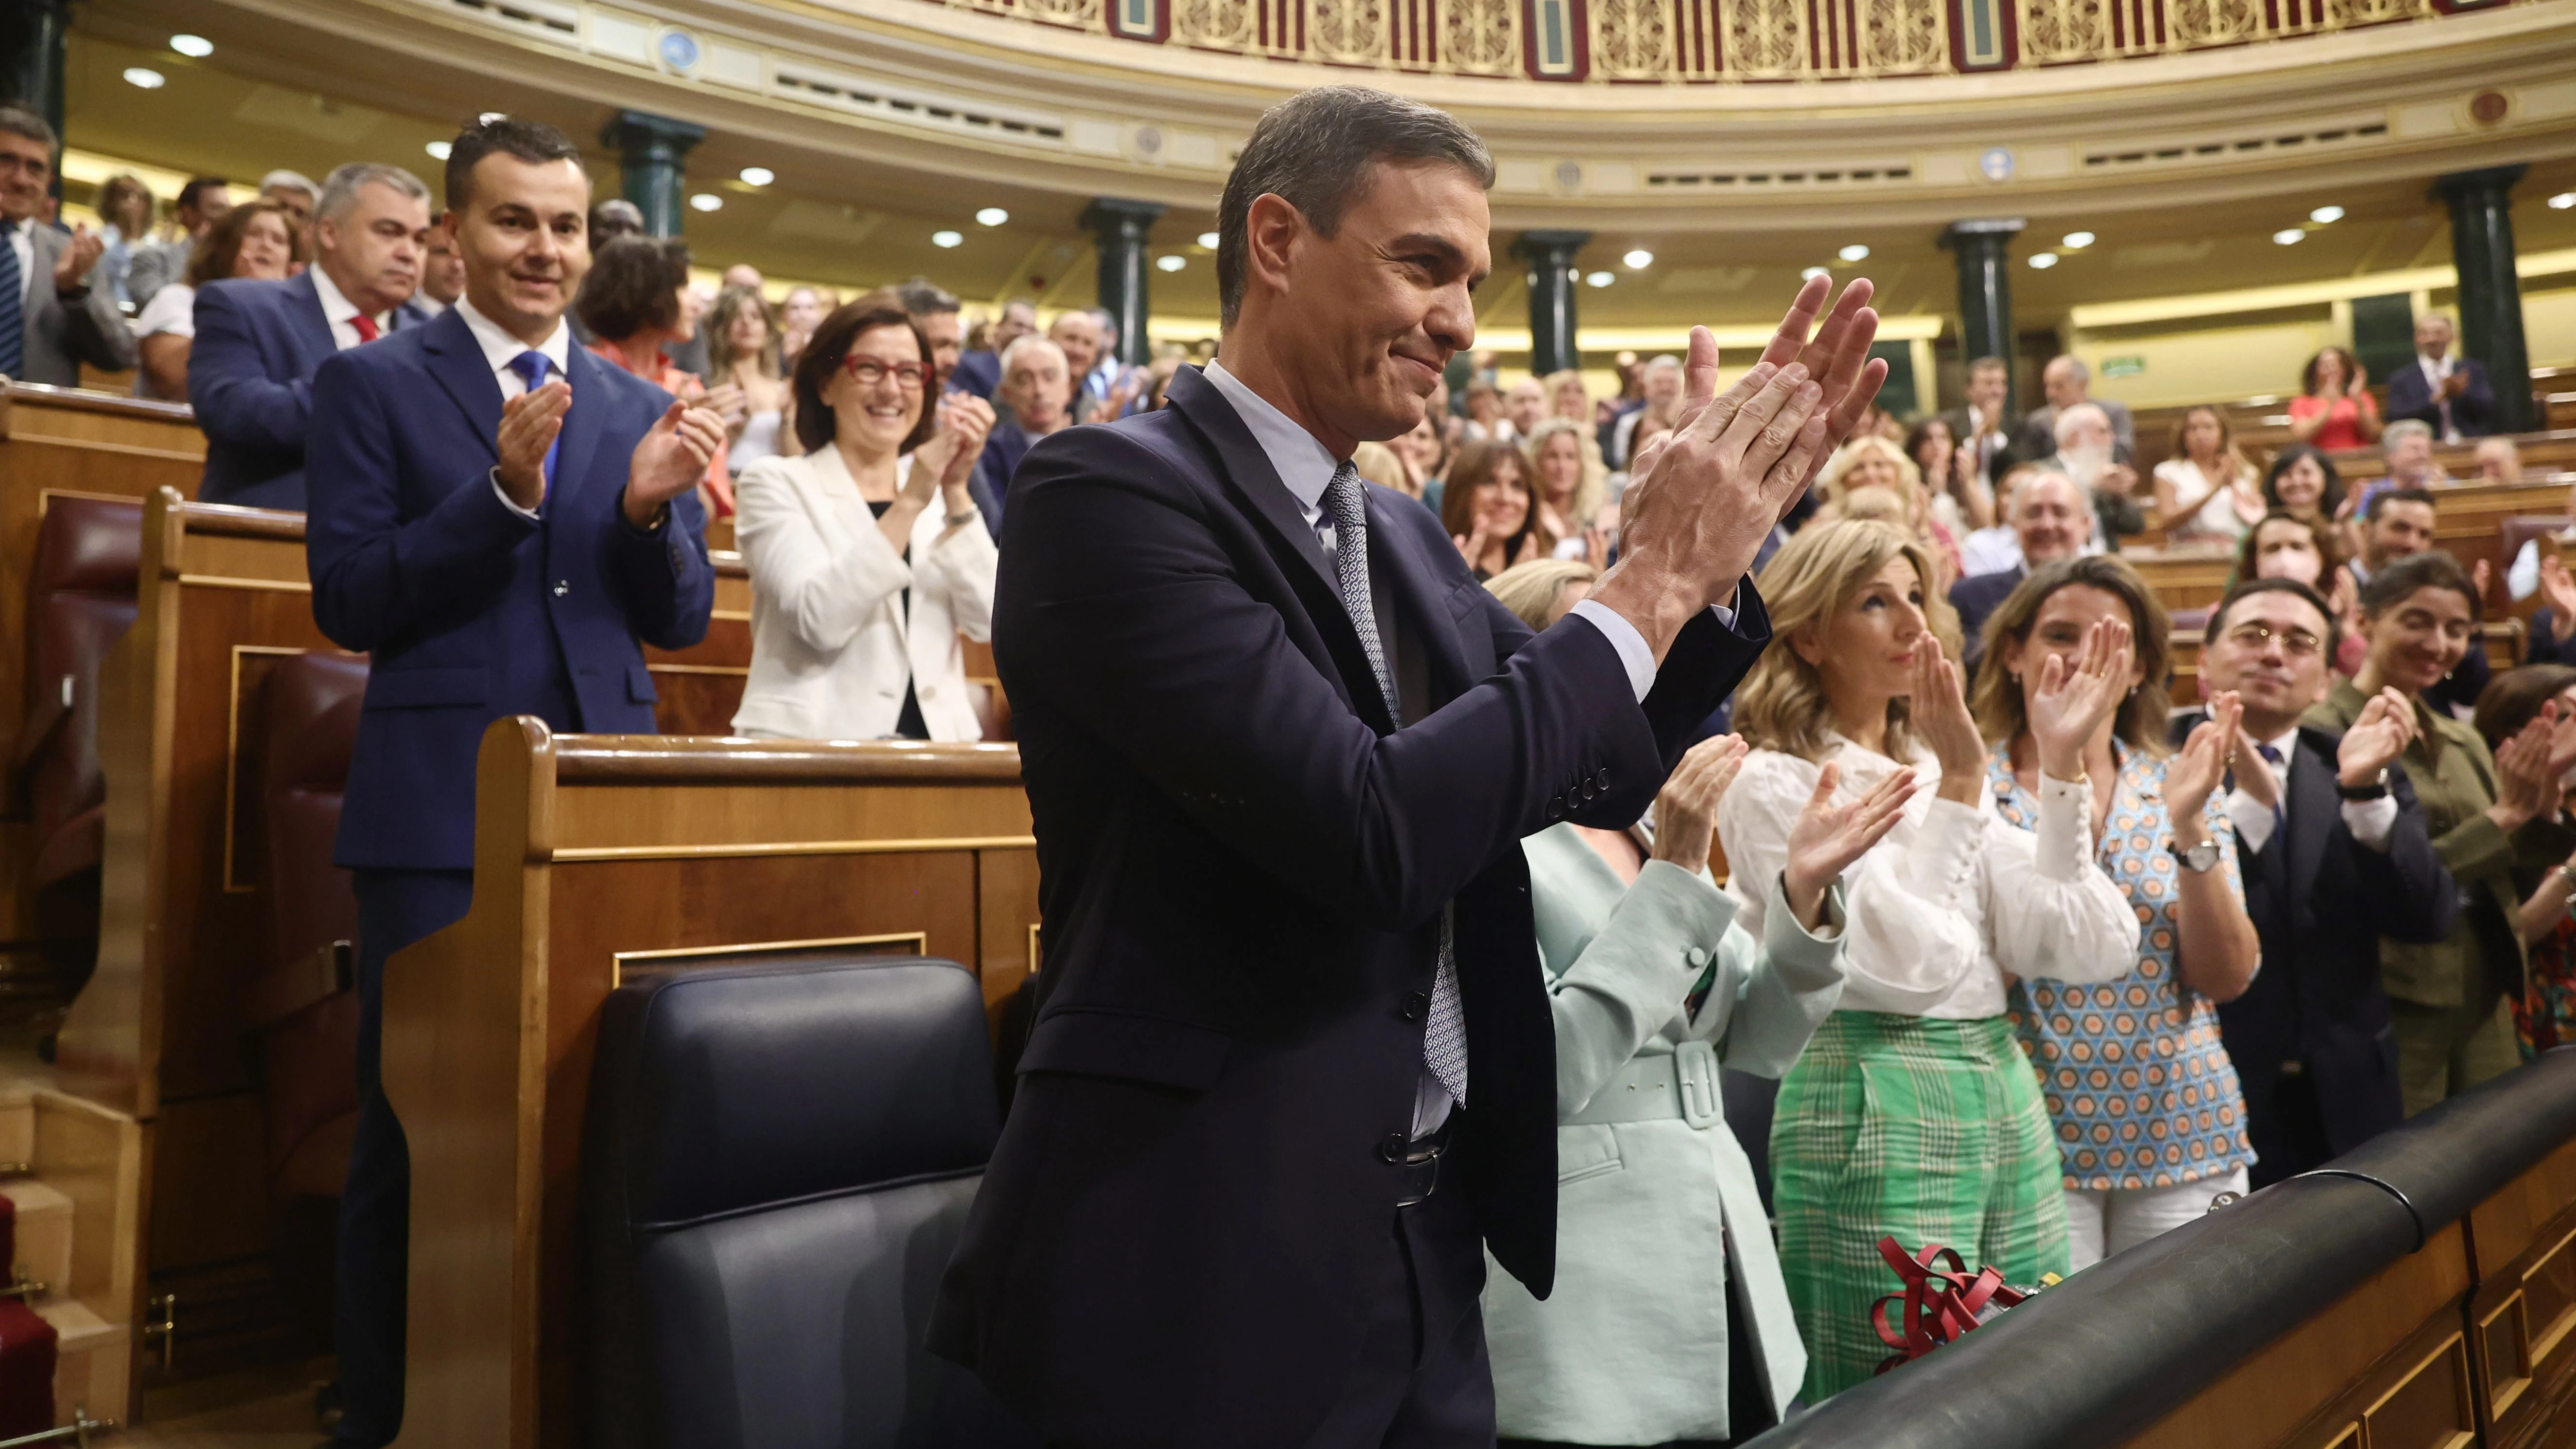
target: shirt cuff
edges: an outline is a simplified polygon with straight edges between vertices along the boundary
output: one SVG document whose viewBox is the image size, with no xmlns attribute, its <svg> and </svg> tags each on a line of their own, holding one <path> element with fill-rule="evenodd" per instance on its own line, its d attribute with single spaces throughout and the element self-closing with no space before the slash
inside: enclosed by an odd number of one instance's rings
<svg viewBox="0 0 2576 1449">
<path fill-rule="evenodd" d="M 2388 852 L 2398 814 L 2398 804 L 2392 794 L 2370 800 L 2342 802 L 2341 811 L 2342 819 L 2355 840 L 2365 848 L 2383 854 Z"/>
<path fill-rule="evenodd" d="M 1651 649 L 1635 626 L 1608 606 L 1588 598 L 1575 604 L 1570 611 L 1570 615 L 1582 617 L 1604 634 L 1618 655 L 1631 684 L 1635 699 L 1642 702 L 1653 688 L 1657 667 Z M 1711 605 L 1710 610 L 1722 627 L 1732 630 L 1736 624 L 1735 595 L 1730 595 L 1730 605 Z"/>
<path fill-rule="evenodd" d="M 2039 776 L 2037 824 L 2036 866 L 2043 879 L 2060 882 L 2078 880 L 2091 861 L 2090 816 L 2093 789 L 2087 781 L 2061 781 L 2042 772 Z"/>
<path fill-rule="evenodd" d="M 541 521 L 539 512 L 517 505 L 500 483 L 496 466 L 491 472 L 491 480 L 494 491 L 503 506 L 518 516 L 532 522 Z"/>
</svg>

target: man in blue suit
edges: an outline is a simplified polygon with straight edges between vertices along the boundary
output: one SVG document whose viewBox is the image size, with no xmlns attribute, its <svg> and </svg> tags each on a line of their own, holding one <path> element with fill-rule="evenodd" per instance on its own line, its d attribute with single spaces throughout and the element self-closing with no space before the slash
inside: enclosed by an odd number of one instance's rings
<svg viewBox="0 0 2576 1449">
<path fill-rule="evenodd" d="M 996 655 L 1014 708 L 1042 870 L 1044 970 L 1015 1102 L 930 1320 L 932 1349 L 969 1365 L 1051 1444 L 1247 1448 L 1492 1446 L 1495 1410 L 1478 1305 L 1486 1252 L 1543 1298 L 1554 1269 L 1557 1176 L 1554 1036 L 1518 839 L 1559 819 L 1617 828 L 1635 822 L 1695 730 L 1761 652 L 1769 627 L 1746 571 L 1771 529 L 1877 391 L 1868 283 L 1857 281 L 1807 345 L 1830 288 L 1812 281 L 1748 379 L 1720 398 L 1714 336 L 1695 328 L 1680 428 L 1641 459 L 1623 511 L 1623 558 L 1569 618 L 1536 635 L 1486 593 L 1418 502 L 1358 479 L 1352 449 L 1417 427 L 1450 358 L 1474 346 L 1473 288 L 1489 272 L 1489 154 L 1453 117 L 1378 91 L 1321 86 L 1266 114 L 1241 153 L 1219 209 L 1222 339 L 1216 363 L 1174 377 L 1169 409 L 1058 433 L 1033 447 L 1012 483 L 994 611 Z"/>
<path fill-rule="evenodd" d="M 426 259 L 430 219 L 429 192 L 418 178 L 396 166 L 351 162 L 326 179 L 312 225 L 317 260 L 300 275 L 280 281 L 227 279 L 208 284 L 195 299 L 196 337 L 189 356 L 188 394 L 208 444 L 200 501 L 290 510 L 306 507 L 305 468 L 313 376 L 326 359 L 401 327 L 424 324 L 430 315 L 412 304 Z"/>
<path fill-rule="evenodd" d="M 448 159 L 445 221 L 467 266 L 464 297 L 430 323 L 325 360 L 313 380 L 308 558 L 317 623 L 338 644 L 374 655 L 334 859 L 354 871 L 358 899 L 361 1111 L 340 1218 L 337 1345 L 345 1413 L 336 1442 L 373 1448 L 391 1442 L 401 1425 L 409 1156 L 378 1077 L 383 968 L 390 954 L 463 916 L 471 898 L 476 749 L 491 720 L 530 713 L 565 731 L 652 733 L 656 694 L 638 642 L 679 649 L 702 639 L 712 608 L 712 577 L 693 489 L 723 438 L 722 422 L 572 345 L 562 317 L 588 267 L 589 184 L 576 147 L 548 126 L 494 117 L 459 136 Z"/>
<path fill-rule="evenodd" d="M 2455 442 L 2494 432 L 2494 395 L 2484 367 L 2477 360 L 2454 355 L 2455 329 L 2448 315 L 2429 312 L 2414 322 L 2416 355 L 2387 379 L 2386 421 L 2414 419 L 2432 428 L 2437 442 Z"/>
</svg>

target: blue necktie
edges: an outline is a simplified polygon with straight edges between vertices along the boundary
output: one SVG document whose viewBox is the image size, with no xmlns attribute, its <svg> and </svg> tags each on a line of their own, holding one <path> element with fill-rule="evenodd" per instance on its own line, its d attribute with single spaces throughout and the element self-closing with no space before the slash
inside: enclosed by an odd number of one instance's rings
<svg viewBox="0 0 2576 1449">
<path fill-rule="evenodd" d="M 512 358 L 508 364 L 524 381 L 527 391 L 534 392 L 544 385 L 550 370 L 550 362 L 546 355 L 534 349 L 529 349 Z M 561 437 L 560 429 L 555 440 L 550 446 L 543 463 L 543 474 L 550 490 L 554 482 Z"/>
<path fill-rule="evenodd" d="M 24 279 L 17 256 L 14 241 L 19 223 L 0 221 L 0 374 L 16 380 L 21 377 L 24 357 Z"/>
<path fill-rule="evenodd" d="M 2256 747 L 2259 755 L 2273 771 L 2276 782 L 2275 789 L 2275 802 L 2272 808 L 2275 819 L 2275 835 L 2279 834 L 2286 821 L 2286 813 L 2284 799 L 2288 785 L 2285 773 L 2281 768 L 2283 758 L 2278 750 L 2270 743 L 2258 743 Z"/>
</svg>

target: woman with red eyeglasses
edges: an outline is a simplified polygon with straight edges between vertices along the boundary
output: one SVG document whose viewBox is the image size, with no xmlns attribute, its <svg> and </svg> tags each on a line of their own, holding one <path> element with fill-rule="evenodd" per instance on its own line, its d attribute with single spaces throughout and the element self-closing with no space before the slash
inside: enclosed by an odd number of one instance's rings
<svg viewBox="0 0 2576 1449">
<path fill-rule="evenodd" d="M 988 403 L 968 395 L 939 392 L 926 338 L 898 304 L 874 297 L 842 307 L 823 320 L 798 358 L 792 382 L 792 417 L 803 456 L 762 458 L 736 479 L 738 541 L 752 582 L 754 646 L 745 695 L 731 727 L 746 737 L 976 741 L 983 733 L 965 677 L 961 638 L 989 641 L 997 552 L 968 486 L 995 417 Z"/>
<path fill-rule="evenodd" d="M 610 363 L 681 398 L 715 410 L 731 429 L 740 423 L 745 406 L 741 388 L 729 385 L 711 391 L 697 375 L 679 369 L 663 354 L 665 343 L 687 343 L 696 337 L 701 304 L 689 294 L 690 253 L 679 241 L 642 237 L 618 237 L 599 247 L 574 303 L 576 314 L 594 339 L 589 350 Z M 710 518 L 734 514 L 735 500 L 726 452 L 721 446 L 711 462 L 700 491 Z"/>
</svg>

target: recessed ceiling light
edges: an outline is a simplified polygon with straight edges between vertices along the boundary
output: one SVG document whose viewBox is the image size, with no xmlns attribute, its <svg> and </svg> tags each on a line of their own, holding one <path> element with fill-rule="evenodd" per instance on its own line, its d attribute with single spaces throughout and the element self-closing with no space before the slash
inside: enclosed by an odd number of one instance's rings
<svg viewBox="0 0 2576 1449">
<path fill-rule="evenodd" d="M 211 42 L 203 37 L 192 34 L 181 33 L 169 37 L 169 48 L 176 52 L 194 58 L 203 58 L 210 55 L 214 47 Z"/>
<path fill-rule="evenodd" d="M 934 245 L 943 248 L 954 248 L 962 245 L 963 237 L 960 232 L 953 230 L 942 230 L 934 233 L 931 239 Z"/>
<path fill-rule="evenodd" d="M 2271 238 L 2277 244 L 2286 246 L 2296 244 L 2304 240 L 2306 233 L 2303 229 L 2291 228 L 2276 231 Z"/>
<path fill-rule="evenodd" d="M 1159 270 L 1169 273 L 1178 272 L 1186 267 L 1187 259 L 1179 254 L 1167 254 L 1158 258 L 1155 264 Z"/>
<path fill-rule="evenodd" d="M 1842 261 L 1855 263 L 1867 259 L 1871 254 L 1871 249 L 1865 244 L 1851 244 L 1841 248 L 1838 253 Z"/>
<path fill-rule="evenodd" d="M 427 142 L 424 148 L 427 154 L 433 158 L 442 161 L 449 159 L 452 149 L 451 143 L 443 140 Z"/>
<path fill-rule="evenodd" d="M 989 227 L 998 227 L 1008 222 L 1011 216 L 1006 209 L 999 207 L 987 207 L 976 211 L 975 218 L 979 224 Z"/>
<path fill-rule="evenodd" d="M 1640 248 L 1628 251 L 1622 259 L 1624 264 L 1631 269 L 1643 269 L 1651 266 L 1654 261 L 1654 254 L 1647 250 Z"/>
<path fill-rule="evenodd" d="M 126 68 L 122 74 L 124 80 L 137 87 L 149 90 L 163 87 L 166 83 L 166 78 L 162 72 L 145 67 Z"/>
<path fill-rule="evenodd" d="M 2546 204 L 2553 209 L 2566 210 L 2576 207 L 2576 192 L 2564 192 L 2549 197 Z"/>
<path fill-rule="evenodd" d="M 2345 209 L 2339 206 L 2328 205 L 2315 208 L 2309 214 L 2309 218 L 2312 222 L 2320 224 L 2331 224 L 2340 220 L 2346 215 Z"/>
<path fill-rule="evenodd" d="M 738 174 L 739 178 L 744 184 L 756 187 L 765 187 L 771 185 L 777 179 L 774 171 L 769 168 L 756 166 L 742 168 Z"/>
<path fill-rule="evenodd" d="M 1584 279 L 1587 285 L 1596 288 L 1605 288 L 1612 285 L 1616 279 L 1615 274 L 1609 271 L 1595 271 L 1586 275 Z"/>
<path fill-rule="evenodd" d="M 2080 249 L 2090 246 L 2096 239 L 2095 233 L 2087 231 L 2076 231 L 2064 235 L 2061 239 L 2062 246 L 2068 249 Z"/>
<path fill-rule="evenodd" d="M 2027 263 L 2031 268 L 2044 270 L 2056 266 L 2060 259 L 2056 253 L 2043 251 L 2032 255 L 2027 259 Z"/>
<path fill-rule="evenodd" d="M 723 197 L 712 193 L 698 193 L 690 196 L 689 204 L 692 208 L 701 212 L 714 212 L 721 209 L 724 204 Z"/>
<path fill-rule="evenodd" d="M 1802 281 L 1806 281 L 1831 275 L 1826 267 L 1819 266 L 1812 266 L 1801 271 Z"/>
<path fill-rule="evenodd" d="M 1212 251 L 1219 247 L 1221 239 L 1220 234 L 1214 231 L 1200 233 L 1196 239 L 1199 246 Z"/>
<path fill-rule="evenodd" d="M 488 125 L 508 118 L 506 113 L 494 111 L 481 113 L 478 116 L 478 124 Z"/>
</svg>

